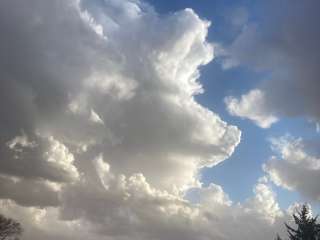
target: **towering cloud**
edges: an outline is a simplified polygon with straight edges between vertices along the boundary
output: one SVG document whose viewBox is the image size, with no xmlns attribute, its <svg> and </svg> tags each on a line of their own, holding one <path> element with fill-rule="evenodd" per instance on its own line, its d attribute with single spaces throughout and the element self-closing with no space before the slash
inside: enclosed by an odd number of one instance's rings
<svg viewBox="0 0 320 240">
<path fill-rule="evenodd" d="M 25 226 L 25 239 L 110 239 L 114 240 L 143 239 L 249 239 L 248 231 L 253 239 L 268 239 L 273 237 L 275 224 L 284 216 L 279 209 L 271 189 L 266 182 L 260 182 L 255 189 L 255 196 L 242 205 L 232 203 L 221 187 L 213 184 L 206 188 L 202 187 L 198 176 L 201 168 L 215 165 L 229 157 L 240 141 L 240 132 L 237 127 L 228 125 L 218 115 L 202 106 L 195 99 L 195 95 L 203 92 L 199 79 L 199 66 L 206 64 L 213 59 L 213 47 L 205 40 L 210 22 L 200 19 L 190 8 L 160 17 L 149 5 L 137 0 L 111 0 L 97 1 L 75 0 L 2 0 L 0 4 L 0 81 L 0 133 L 0 203 L 2 212 L 16 218 Z M 200 195 L 197 202 L 192 202 L 184 197 L 190 188 L 196 188 Z"/>
</svg>

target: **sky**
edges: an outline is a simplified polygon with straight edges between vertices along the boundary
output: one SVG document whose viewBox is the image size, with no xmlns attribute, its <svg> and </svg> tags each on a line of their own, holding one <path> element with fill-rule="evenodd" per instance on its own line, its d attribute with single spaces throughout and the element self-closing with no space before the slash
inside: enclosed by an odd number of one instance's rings
<svg viewBox="0 0 320 240">
<path fill-rule="evenodd" d="M 271 126 L 266 129 L 242 120 L 247 117 L 242 115 L 242 119 L 232 116 L 226 107 L 224 100 L 228 95 L 234 95 L 239 97 L 255 87 L 260 83 L 269 79 L 273 70 L 266 70 L 258 71 L 253 67 L 243 64 L 238 64 L 234 67 L 223 67 L 223 58 L 218 57 L 208 64 L 202 69 L 200 80 L 204 87 L 205 93 L 196 98 L 203 105 L 218 113 L 224 120 L 237 126 L 242 130 L 242 140 L 233 155 L 217 167 L 204 170 L 202 176 L 203 183 L 207 184 L 213 181 L 222 185 L 234 201 L 242 201 L 249 197 L 252 191 L 252 187 L 258 178 L 264 174 L 263 170 L 261 166 L 273 153 L 271 149 L 269 139 L 273 137 L 278 137 L 286 135 L 291 135 L 297 137 L 318 138 L 318 133 L 314 131 L 316 127 L 315 123 L 302 116 L 283 116 L 280 122 Z M 224 1 L 186 1 L 184 0 L 166 1 L 148 0 L 161 14 L 166 14 L 188 8 L 194 9 L 197 14 L 212 23 L 207 36 L 208 41 L 217 44 L 227 46 L 235 42 L 241 33 L 245 29 L 249 28 L 253 25 L 263 24 L 262 19 L 265 21 L 272 21 L 269 19 L 265 20 L 267 6 L 258 1 L 236 1 L 232 0 Z M 275 187 L 274 190 L 278 195 L 280 206 L 287 208 L 294 201 L 305 201 L 310 200 L 296 194 Z M 274 9 L 286 6 L 285 0 L 271 4 L 267 7 Z M 287 9 L 281 9 L 279 14 L 286 14 Z M 251 174 L 242 174 L 247 171 Z"/>
<path fill-rule="evenodd" d="M 307 201 L 316 214 L 320 208 L 320 151 L 319 68 L 319 1 L 277 0 L 264 1 L 244 0 L 174 0 L 170 1 L 150 0 L 5 0 L 0 2 L 0 152 L 0 213 L 20 221 L 24 229 L 23 240 L 53 239 L 160 240 L 228 240 L 273 239 L 277 233 L 285 237 L 284 222 L 291 220 L 291 214 Z"/>
</svg>

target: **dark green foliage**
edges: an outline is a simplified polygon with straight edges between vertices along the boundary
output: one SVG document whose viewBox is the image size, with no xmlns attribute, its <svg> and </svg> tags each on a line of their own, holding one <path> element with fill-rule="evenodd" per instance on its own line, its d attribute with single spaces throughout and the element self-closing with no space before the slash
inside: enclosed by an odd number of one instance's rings
<svg viewBox="0 0 320 240">
<path fill-rule="evenodd" d="M 309 213 L 309 209 L 306 204 L 304 204 L 301 210 L 297 214 L 293 214 L 293 218 L 296 225 L 296 227 L 293 227 L 285 223 L 286 229 L 287 227 L 288 239 L 291 240 L 320 240 L 320 224 L 317 223 L 317 217 L 311 217 Z M 281 240 L 281 239 L 278 235 L 276 239 L 277 240 Z"/>
<path fill-rule="evenodd" d="M 23 230 L 22 229 L 21 224 L 12 219 L 4 217 L 4 216 L 0 214 L 0 240 L 4 240 L 19 239 L 20 234 L 21 235 Z"/>
</svg>

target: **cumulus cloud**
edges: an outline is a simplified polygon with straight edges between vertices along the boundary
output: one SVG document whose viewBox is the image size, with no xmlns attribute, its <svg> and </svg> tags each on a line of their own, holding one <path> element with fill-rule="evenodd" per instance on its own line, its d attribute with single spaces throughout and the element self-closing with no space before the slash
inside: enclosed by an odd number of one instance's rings
<svg viewBox="0 0 320 240">
<path fill-rule="evenodd" d="M 320 189 L 317 183 L 320 176 L 320 162 L 318 154 L 314 150 L 312 146 L 309 146 L 308 142 L 304 142 L 301 138 L 295 138 L 287 136 L 272 140 L 272 146 L 277 155 L 272 157 L 264 166 L 264 170 L 269 175 L 271 180 L 277 185 L 287 189 L 298 192 L 312 200 L 320 200 Z"/>
<path fill-rule="evenodd" d="M 261 180 L 254 188 L 254 196 L 242 204 L 233 204 L 227 195 L 220 186 L 213 184 L 207 187 L 199 187 L 192 190 L 198 200 L 194 204 L 178 195 L 153 187 L 141 173 L 128 176 L 122 174 L 118 175 L 114 173 L 111 166 L 100 155 L 91 163 L 97 174 L 96 179 L 85 179 L 64 192 L 62 197 L 63 201 L 61 212 L 63 221 L 76 221 L 80 219 L 86 220 L 94 232 L 117 239 L 196 239 L 232 239 L 237 236 L 241 239 L 255 238 L 264 239 L 271 238 L 288 216 L 279 209 L 274 193 L 266 181 Z M 236 231 L 229 231 L 232 227 Z"/>
<path fill-rule="evenodd" d="M 11 175 L 17 177 L 22 177 L 26 179 L 40 179 L 49 180 L 53 182 L 67 182 L 75 180 L 79 177 L 78 171 L 73 164 L 74 159 L 73 155 L 66 146 L 51 136 L 47 137 L 43 136 L 35 135 L 34 140 L 29 139 L 24 133 L 19 136 L 19 135 L 8 141 L 2 148 L 1 155 L 6 161 L 2 161 L 0 164 L 1 168 L 0 173 Z"/>
<path fill-rule="evenodd" d="M 282 217 L 283 213 L 280 208 L 276 199 L 276 195 L 268 183 L 268 181 L 266 177 L 262 177 L 258 182 L 254 188 L 254 190 L 253 190 L 255 194 L 253 198 L 248 200 L 248 204 L 255 210 L 253 211 L 258 211 L 265 219 L 273 223 L 277 218 L 278 217 Z"/>
<path fill-rule="evenodd" d="M 258 24 L 251 22 L 243 27 L 242 31 L 229 46 L 225 46 L 220 52 L 224 68 L 230 68 L 242 65 L 259 72 L 269 72 L 267 79 L 255 87 L 265 96 L 263 105 L 251 105 L 249 110 L 244 113 L 246 117 L 253 120 L 259 124 L 252 116 L 252 112 L 257 112 L 264 113 L 264 116 L 289 117 L 304 117 L 318 122 L 320 115 L 318 104 L 319 102 L 319 83 L 318 78 L 319 74 L 318 61 L 319 57 L 318 45 L 320 34 L 317 24 L 319 21 L 319 13 L 315 10 L 319 8 L 319 1 L 288 1 L 270 1 L 259 5 L 266 13 L 261 18 Z M 253 90 L 246 94 L 247 98 L 256 90 Z M 242 101 L 236 97 L 237 101 Z"/>
<path fill-rule="evenodd" d="M 258 89 L 255 89 L 244 95 L 242 95 L 240 99 L 235 98 L 230 96 L 225 98 L 225 102 L 228 111 L 231 115 L 249 119 L 255 122 L 259 126 L 263 128 L 268 128 L 274 123 L 278 121 L 277 117 L 271 114 L 267 106 L 266 101 L 265 93 Z"/>
<path fill-rule="evenodd" d="M 137 0 L 114 1 L 58 0 L 5 0 L 0 2 L 0 28 L 3 36 L 0 41 L 0 71 L 1 77 L 0 100 L 0 158 L 0 204 L 2 212 L 21 221 L 25 228 L 25 239 L 110 239 L 115 240 L 138 239 L 155 239 L 159 240 L 176 239 L 269 239 L 273 237 L 275 229 L 285 218 L 277 205 L 274 193 L 266 182 L 260 181 L 255 188 L 253 197 L 242 204 L 232 202 L 220 186 L 212 184 L 208 187 L 202 187 L 198 176 L 201 168 L 214 166 L 229 157 L 239 143 L 241 134 L 238 128 L 227 124 L 217 114 L 197 103 L 195 96 L 203 92 L 199 79 L 199 67 L 213 60 L 213 46 L 205 40 L 210 22 L 200 19 L 190 8 L 163 16 L 158 15 L 153 8 Z M 194 203 L 185 197 L 192 188 L 199 194 L 198 201 Z"/>
<path fill-rule="evenodd" d="M 164 189 L 179 191 L 188 186 L 196 184 L 198 168 L 217 164 L 232 154 L 233 150 L 240 140 L 240 132 L 236 127 L 227 125 L 214 113 L 198 104 L 193 97 L 202 91 L 201 85 L 198 81 L 199 75 L 198 67 L 209 62 L 213 57 L 213 47 L 205 40 L 210 23 L 200 19 L 192 10 L 188 9 L 161 18 L 150 8 L 139 2 L 124 1 L 120 3 L 113 1 L 94 3 L 90 1 L 70 1 L 63 3 L 58 0 L 49 2 L 37 1 L 27 4 L 21 1 L 3 1 L 2 8 L 3 53 L 1 101 L 5 106 L 13 106 L 14 111 L 7 107 L 2 108 L 1 128 L 2 156 L 8 160 L 1 163 L 3 173 L 31 178 L 41 178 L 53 181 L 65 181 L 67 176 L 55 177 L 54 168 L 59 168 L 60 173 L 66 171 L 70 178 L 76 178 L 78 167 L 82 172 L 86 161 L 80 161 L 81 152 L 86 151 L 86 158 L 93 158 L 99 154 L 104 154 L 116 172 L 128 174 L 142 172 L 154 184 Z M 22 171 L 22 167 L 15 163 L 20 158 L 29 158 L 37 163 L 32 164 L 37 169 L 39 165 L 47 165 L 38 170 Z M 103 38 L 100 31 L 96 32 L 98 26 L 102 28 Z"/>
<path fill-rule="evenodd" d="M 82 240 L 89 236 L 93 239 L 101 238 L 122 239 L 206 239 L 232 239 L 236 237 L 240 239 L 270 239 L 288 216 L 280 210 L 275 200 L 275 196 L 267 182 L 262 180 L 255 186 L 254 195 L 243 204 L 232 204 L 220 186 L 212 185 L 206 188 L 199 188 L 199 202 L 194 204 L 174 194 L 159 190 L 150 185 L 142 174 L 135 174 L 131 176 L 117 175 L 113 172 L 111 167 L 100 156 L 91 163 L 98 176 L 95 180 L 85 179 L 63 192 L 62 200 L 63 204 L 60 208 L 49 208 L 41 209 L 33 207 L 25 208 L 3 199 L 0 203 L 5 213 L 19 219 L 28 227 L 25 234 L 27 239 L 43 237 L 54 240 L 54 236 L 66 239 L 77 236 Z"/>
</svg>

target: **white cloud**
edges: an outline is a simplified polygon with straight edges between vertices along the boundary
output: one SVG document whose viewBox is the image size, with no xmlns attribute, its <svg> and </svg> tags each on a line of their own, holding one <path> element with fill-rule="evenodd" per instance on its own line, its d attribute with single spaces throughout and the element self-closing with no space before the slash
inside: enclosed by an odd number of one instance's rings
<svg viewBox="0 0 320 240">
<path fill-rule="evenodd" d="M 210 205 L 224 205 L 231 206 L 232 204 L 232 202 L 229 197 L 223 190 L 221 186 L 211 183 L 208 187 L 204 188 L 198 188 L 199 202 L 203 205 L 207 205 L 210 210 L 213 206 Z"/>
<path fill-rule="evenodd" d="M 279 229 L 288 216 L 281 212 L 275 200 L 275 195 L 266 182 L 259 182 L 254 189 L 254 197 L 247 200 L 245 204 L 232 204 L 220 186 L 212 184 L 207 188 L 199 188 L 200 203 L 193 204 L 174 194 L 159 190 L 150 185 L 142 174 L 135 174 L 131 176 L 117 175 L 112 172 L 112 168 L 99 156 L 93 164 L 99 176 L 98 179 L 86 178 L 76 184 L 68 187 L 62 194 L 62 208 L 49 208 L 41 209 L 32 207 L 28 208 L 17 205 L 9 201 L 1 201 L 2 208 L 4 213 L 19 219 L 27 227 L 25 235 L 26 239 L 42 237 L 50 239 L 57 235 L 62 239 L 68 239 L 77 236 L 81 239 L 88 237 L 95 239 L 101 237 L 116 239 L 196 239 L 232 239 L 236 237 L 243 240 L 248 239 L 271 239 Z"/>
<path fill-rule="evenodd" d="M 199 78 L 199 68 L 213 59 L 213 47 L 206 40 L 209 23 L 201 19 L 190 9 L 162 16 L 158 14 L 150 7 L 136 0 L 77 1 L 53 0 L 36 0 L 28 3 L 22 0 L 3 0 L 0 4 L 0 28 L 3 34 L 0 43 L 0 65 L 0 73 L 3 80 L 0 90 L 1 115 L 0 120 L 0 155 L 1 189 L 0 202 L 3 213 L 22 221 L 25 229 L 25 239 L 110 239 L 114 240 L 147 239 L 165 240 L 170 239 L 271 239 L 280 217 L 272 190 L 260 183 L 255 190 L 256 196 L 244 204 L 233 204 L 221 187 L 213 184 L 206 188 L 201 188 L 199 172 L 203 167 L 216 165 L 230 156 L 240 141 L 240 132 L 237 127 L 228 125 L 217 114 L 197 103 L 195 96 L 203 91 Z M 183 197 L 190 188 L 198 188 L 200 202 L 193 204 Z M 22 195 L 19 191 L 23 188 L 30 192 Z"/>
<path fill-rule="evenodd" d="M 254 89 L 244 95 L 242 95 L 240 99 L 230 96 L 225 98 L 225 102 L 228 111 L 231 115 L 249 119 L 253 121 L 262 128 L 268 128 L 274 123 L 278 121 L 278 119 L 267 106 L 264 92 L 258 89 Z"/>
<path fill-rule="evenodd" d="M 283 213 L 280 208 L 276 199 L 276 195 L 275 194 L 263 177 L 256 185 L 254 189 L 255 196 L 247 202 L 251 205 L 252 205 L 254 210 L 259 212 L 264 218 L 268 220 L 273 224 L 277 217 L 282 217 Z"/>
<path fill-rule="evenodd" d="M 48 147 L 46 150 L 43 155 L 46 160 L 49 164 L 53 164 L 56 168 L 60 168 L 62 172 L 63 171 L 68 172 L 68 175 L 69 173 L 71 179 L 77 180 L 79 178 L 79 174 L 76 168 L 73 164 L 74 160 L 74 156 L 65 145 L 60 142 L 50 135 L 47 139 L 48 141 Z"/>
<path fill-rule="evenodd" d="M 264 169 L 269 175 L 272 181 L 277 185 L 293 191 L 297 191 L 307 197 L 313 200 L 320 200 L 320 189 L 317 183 L 320 176 L 320 161 L 318 156 L 310 151 L 311 147 L 304 143 L 302 139 L 296 139 L 288 136 L 272 140 L 272 145 L 277 154 L 278 155 L 274 156 L 265 164 Z"/>
<path fill-rule="evenodd" d="M 1 168 L 0 172 L 5 175 L 11 175 L 15 177 L 22 177 L 28 179 L 38 180 L 41 179 L 59 183 L 72 181 L 73 180 L 78 180 L 79 174 L 75 166 L 73 165 L 74 161 L 74 156 L 65 145 L 51 136 L 42 136 L 38 133 L 31 138 L 24 133 L 21 135 L 16 136 L 4 144 L 1 153 L 3 158 L 8 160 L 0 163 Z"/>
<path fill-rule="evenodd" d="M 275 195 L 266 183 L 260 182 L 256 185 L 254 192 L 255 196 L 244 204 L 232 204 L 227 195 L 220 186 L 212 184 L 207 188 L 195 189 L 200 200 L 194 204 L 174 194 L 154 188 L 142 174 L 135 174 L 131 176 L 117 175 L 112 172 L 112 168 L 102 160 L 100 155 L 95 164 L 100 184 L 80 183 L 86 186 L 90 184 L 91 188 L 84 188 L 80 185 L 71 187 L 63 197 L 65 205 L 62 211 L 63 218 L 68 220 L 79 219 L 87 219 L 96 227 L 96 231 L 121 239 L 126 239 L 130 237 L 136 239 L 207 239 L 211 238 L 222 239 L 233 239 L 236 235 L 240 239 L 248 239 L 248 237 L 263 239 L 272 238 L 278 229 L 279 223 L 287 217 L 280 209 L 275 199 Z M 229 231 L 231 227 L 235 231 Z"/>
</svg>

